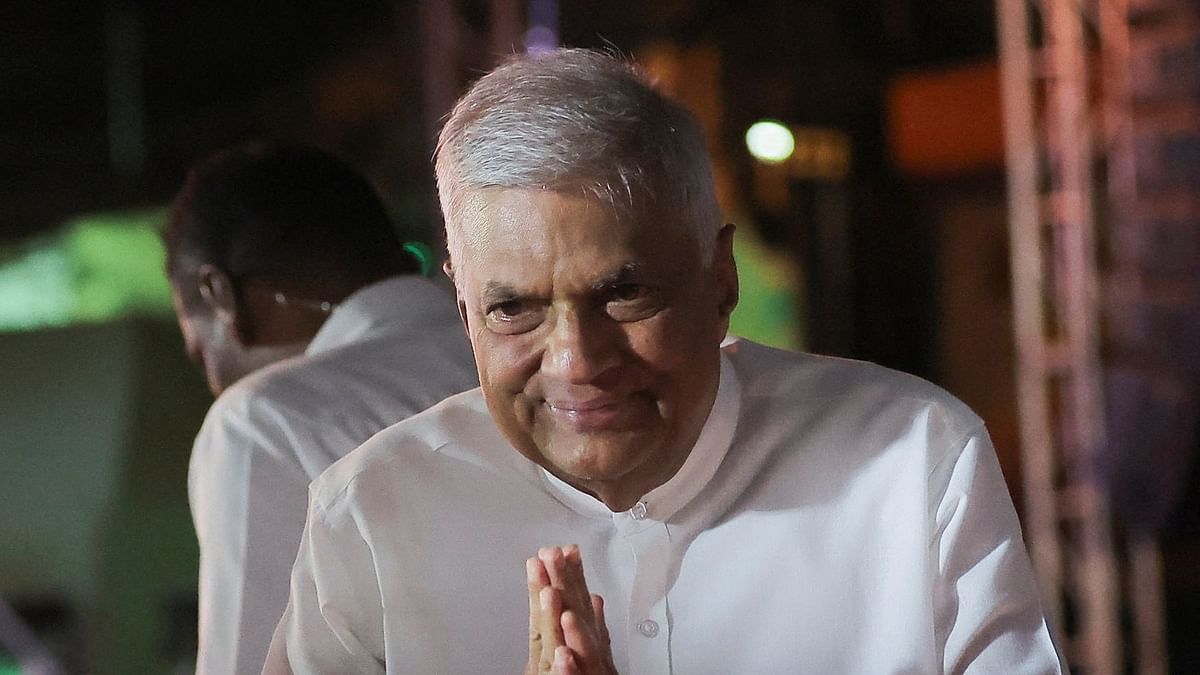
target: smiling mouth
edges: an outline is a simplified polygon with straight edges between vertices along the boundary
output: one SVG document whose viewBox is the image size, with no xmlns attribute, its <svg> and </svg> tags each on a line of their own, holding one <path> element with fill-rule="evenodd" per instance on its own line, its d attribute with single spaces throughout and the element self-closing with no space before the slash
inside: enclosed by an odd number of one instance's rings
<svg viewBox="0 0 1200 675">
<path fill-rule="evenodd" d="M 581 402 L 563 401 L 545 401 L 544 406 L 553 419 L 565 424 L 577 432 L 583 432 L 603 430 L 616 426 L 623 414 L 625 407 L 620 400 L 604 399 L 600 400 Z"/>
</svg>

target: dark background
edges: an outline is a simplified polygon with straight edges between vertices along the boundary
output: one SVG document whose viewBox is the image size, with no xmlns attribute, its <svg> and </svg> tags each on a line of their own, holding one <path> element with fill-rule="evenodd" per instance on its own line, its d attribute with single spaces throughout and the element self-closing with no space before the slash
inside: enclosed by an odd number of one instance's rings
<svg viewBox="0 0 1200 675">
<path fill-rule="evenodd" d="M 1021 482 L 1015 394 L 1003 155 L 954 152 L 1000 139 L 995 91 L 996 21 L 993 2 L 976 0 L 684 0 L 584 2 L 559 2 L 557 27 L 562 44 L 608 48 L 639 58 L 668 55 L 675 59 L 674 87 L 696 100 L 710 99 L 714 151 L 745 226 L 803 270 L 799 306 L 808 349 L 872 360 L 932 379 L 964 399 L 986 419 L 1019 507 Z M 0 247 L 17 246 L 82 214 L 160 206 L 169 201 L 191 163 L 215 149 L 256 137 L 297 140 L 330 149 L 350 160 L 372 179 L 408 234 L 436 243 L 440 232 L 430 166 L 434 134 L 450 100 L 505 52 L 519 49 L 520 31 L 497 31 L 496 15 L 508 12 L 524 27 L 525 3 L 514 0 L 419 3 L 400 0 L 88 2 L 11 0 L 0 5 Z M 0 427 L 27 429 L 0 446 L 0 470 L 16 482 L 44 484 L 39 493 L 70 492 L 86 480 L 54 468 L 103 456 L 108 476 L 94 496 L 95 524 L 75 509 L 11 500 L 2 509 L 7 534 L 31 523 L 48 531 L 79 532 L 78 559 L 37 579 L 0 580 L 0 591 L 73 667 L 100 672 L 154 672 L 186 667 L 194 645 L 194 548 L 185 503 L 187 446 L 209 401 L 181 356 L 177 333 L 169 321 L 139 320 L 0 337 L 5 395 Z M 1176 434 L 1173 455 L 1139 463 L 1153 485 L 1152 526 L 1163 542 L 1169 640 L 1175 673 L 1200 669 L 1195 631 L 1200 624 L 1200 509 L 1194 439 Z M 782 206 L 760 200 L 761 179 L 740 138 L 761 117 L 840 132 L 850 139 L 852 169 L 838 180 L 792 180 Z M 934 166 L 905 156 L 894 122 L 906 112 L 899 93 L 967 71 L 967 85 L 948 91 L 983 131 L 958 137 L 935 123 L 919 129 L 926 143 L 948 143 L 950 160 Z M 54 414 L 115 424 L 90 456 L 84 428 L 54 428 Z M 1176 72 L 1200 80 L 1200 58 L 1185 51 Z M 708 81 L 678 64 L 715 62 L 718 76 Z M 0 543 L 5 564 L 32 553 Z M 1121 408 L 1121 391 L 1112 406 L 1137 421 L 1139 407 Z M 1194 140 L 1177 161 L 1195 163 Z M 36 428 L 18 422 L 31 416 L 51 420 Z M 64 459 L 38 463 L 61 445 Z M 1167 348 L 1195 352 L 1199 347 L 1185 341 Z M 1200 244 L 1185 264 L 1200 268 Z M 38 381 L 58 382 L 61 388 L 30 389 Z"/>
</svg>

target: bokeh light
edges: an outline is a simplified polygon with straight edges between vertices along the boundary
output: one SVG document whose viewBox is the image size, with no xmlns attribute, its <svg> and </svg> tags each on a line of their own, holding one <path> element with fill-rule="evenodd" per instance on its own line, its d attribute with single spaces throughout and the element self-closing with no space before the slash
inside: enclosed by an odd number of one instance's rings
<svg viewBox="0 0 1200 675">
<path fill-rule="evenodd" d="M 772 120 L 761 120 L 750 126 L 745 136 L 745 141 L 750 154 L 760 161 L 767 163 L 780 163 L 786 161 L 793 153 L 795 149 L 795 140 L 791 131 L 780 122 Z"/>
</svg>

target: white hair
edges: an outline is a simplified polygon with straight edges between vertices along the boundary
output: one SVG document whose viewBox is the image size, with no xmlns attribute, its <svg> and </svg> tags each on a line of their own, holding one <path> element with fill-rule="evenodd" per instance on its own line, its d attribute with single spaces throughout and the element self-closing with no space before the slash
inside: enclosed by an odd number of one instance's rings
<svg viewBox="0 0 1200 675">
<path fill-rule="evenodd" d="M 460 230 L 467 195 L 488 188 L 519 188 L 577 192 L 611 206 L 619 217 L 672 216 L 691 228 L 703 264 L 710 262 L 720 221 L 709 158 L 701 128 L 691 113 L 653 88 L 643 73 L 631 64 L 604 53 L 579 49 L 559 49 L 548 54 L 516 57 L 477 81 L 455 105 L 439 136 L 435 158 L 437 184 L 451 260 L 461 260 L 464 244 Z M 658 221 L 643 217 L 641 223 Z"/>
</svg>

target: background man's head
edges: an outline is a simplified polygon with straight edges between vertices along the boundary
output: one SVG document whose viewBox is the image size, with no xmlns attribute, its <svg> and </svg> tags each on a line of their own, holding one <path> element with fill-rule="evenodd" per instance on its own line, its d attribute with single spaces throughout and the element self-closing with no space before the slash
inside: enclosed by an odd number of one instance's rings
<svg viewBox="0 0 1200 675">
<path fill-rule="evenodd" d="M 503 433 L 521 453 L 618 509 L 674 474 L 694 444 L 714 398 L 719 369 L 719 346 L 738 294 L 730 225 L 722 229 L 703 133 L 691 114 L 653 89 L 638 70 L 608 55 L 580 50 L 560 50 L 547 56 L 518 58 L 482 78 L 456 105 L 440 136 L 435 168 L 451 259 L 446 268 L 455 281 L 489 409 Z"/>
<path fill-rule="evenodd" d="M 218 152 L 195 165 L 171 207 L 164 239 L 167 250 L 167 270 L 189 355 L 201 366 L 213 392 L 218 394 L 248 372 L 302 351 L 328 315 L 328 308 L 361 287 L 392 275 L 418 271 L 417 263 L 407 255 L 381 201 L 364 178 L 339 159 L 313 148 L 252 143 Z"/>
</svg>

